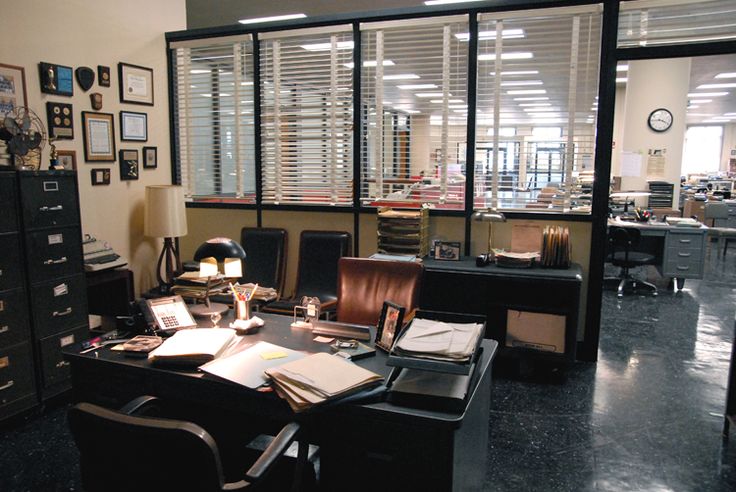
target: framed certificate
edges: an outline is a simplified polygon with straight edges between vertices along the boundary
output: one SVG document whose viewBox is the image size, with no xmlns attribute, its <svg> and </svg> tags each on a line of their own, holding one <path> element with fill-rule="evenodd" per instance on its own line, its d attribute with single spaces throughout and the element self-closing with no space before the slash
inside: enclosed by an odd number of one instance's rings
<svg viewBox="0 0 736 492">
<path fill-rule="evenodd" d="M 115 150 L 114 127 L 114 114 L 90 112 L 83 111 L 82 113 L 85 161 L 92 162 L 112 162 L 116 161 Z"/>
<path fill-rule="evenodd" d="M 4 64 L 0 62 L 0 114 L 7 113 L 20 106 L 27 106 L 27 100 L 25 78 L 24 68 L 23 67 Z"/>
<path fill-rule="evenodd" d="M 154 106 L 153 73 L 153 69 L 129 64 L 120 62 L 118 65 L 120 97 L 120 103 L 128 103 Z"/>
<path fill-rule="evenodd" d="M 134 112 L 122 111 L 120 112 L 121 140 L 126 141 L 147 141 L 147 114 Z"/>
</svg>

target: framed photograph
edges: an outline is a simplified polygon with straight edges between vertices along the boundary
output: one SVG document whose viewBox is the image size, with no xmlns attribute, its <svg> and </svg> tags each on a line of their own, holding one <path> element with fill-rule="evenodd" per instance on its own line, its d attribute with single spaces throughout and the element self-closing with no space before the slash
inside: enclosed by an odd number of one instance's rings
<svg viewBox="0 0 736 492">
<path fill-rule="evenodd" d="M 57 163 L 67 170 L 77 170 L 76 157 L 76 151 L 72 150 L 57 150 Z"/>
<path fill-rule="evenodd" d="M 0 63 L 0 115 L 7 113 L 17 107 L 22 106 L 27 106 L 27 98 L 24 68 L 22 67 Z"/>
<path fill-rule="evenodd" d="M 93 186 L 104 185 L 110 185 L 110 169 L 99 168 L 95 168 L 90 170 L 91 178 L 91 183 Z"/>
<path fill-rule="evenodd" d="M 41 85 L 41 92 L 48 94 L 73 97 L 73 70 L 71 67 L 49 63 L 41 62 L 39 65 L 39 78 Z"/>
<path fill-rule="evenodd" d="M 434 244 L 434 255 L 435 259 L 440 260 L 460 260 L 460 242 L 449 242 L 439 241 Z"/>
<path fill-rule="evenodd" d="M 147 113 L 120 111 L 121 140 L 126 141 L 147 141 Z"/>
<path fill-rule="evenodd" d="M 400 333 L 402 326 L 405 308 L 390 302 L 386 301 L 383 306 L 379 322 L 377 326 L 375 346 L 389 352 Z"/>
<path fill-rule="evenodd" d="M 129 180 L 139 180 L 139 163 L 138 150 L 127 150 L 121 149 L 119 153 L 120 179 L 124 181 Z"/>
<path fill-rule="evenodd" d="M 148 146 L 144 146 L 142 151 L 143 155 L 143 168 L 149 169 L 153 169 L 157 168 L 157 147 Z"/>
<path fill-rule="evenodd" d="M 85 161 L 92 162 L 115 162 L 114 114 L 100 113 L 83 111 L 82 114 Z"/>
<path fill-rule="evenodd" d="M 120 62 L 118 64 L 120 99 L 120 103 L 128 103 L 154 106 L 153 75 L 153 69 Z"/>
</svg>

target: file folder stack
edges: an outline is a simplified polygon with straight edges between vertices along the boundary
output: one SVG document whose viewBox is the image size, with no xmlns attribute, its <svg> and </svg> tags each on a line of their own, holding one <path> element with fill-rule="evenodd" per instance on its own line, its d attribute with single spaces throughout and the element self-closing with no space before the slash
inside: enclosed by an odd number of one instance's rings
<svg viewBox="0 0 736 492">
<path fill-rule="evenodd" d="M 383 378 L 379 375 L 358 366 L 339 357 L 325 353 L 318 353 L 266 370 L 266 374 L 271 378 L 274 388 L 279 395 L 287 401 L 294 412 L 301 412 L 323 402 L 353 393 L 381 382 Z"/>
<path fill-rule="evenodd" d="M 479 339 L 482 335 L 483 323 L 452 323 L 426 319 L 415 318 L 411 324 L 397 342 L 392 352 L 399 355 L 430 359 L 439 361 L 466 362 L 470 360 L 473 355 L 478 344 Z"/>
</svg>

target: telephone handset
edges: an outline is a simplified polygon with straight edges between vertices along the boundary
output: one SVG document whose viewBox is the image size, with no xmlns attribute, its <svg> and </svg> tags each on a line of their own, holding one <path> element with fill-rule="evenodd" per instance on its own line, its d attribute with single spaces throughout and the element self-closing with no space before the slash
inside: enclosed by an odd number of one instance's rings
<svg viewBox="0 0 736 492">
<path fill-rule="evenodd" d="M 193 318 L 181 296 L 175 295 L 176 296 L 165 297 L 145 300 L 140 303 L 141 310 L 144 318 L 148 326 L 155 332 L 162 332 L 165 334 L 169 334 L 181 329 L 196 328 L 196 323 Z"/>
</svg>

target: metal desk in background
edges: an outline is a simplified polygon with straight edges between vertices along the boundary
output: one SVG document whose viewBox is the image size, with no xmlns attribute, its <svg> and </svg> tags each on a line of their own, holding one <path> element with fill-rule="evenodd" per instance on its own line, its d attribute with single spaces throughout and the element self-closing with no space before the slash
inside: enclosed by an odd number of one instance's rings
<svg viewBox="0 0 736 492">
<path fill-rule="evenodd" d="M 678 290 L 683 288 L 685 280 L 691 278 L 698 279 L 703 278 L 706 248 L 706 237 L 708 229 L 704 224 L 699 227 L 688 227 L 669 225 L 663 222 L 650 222 L 646 223 L 608 219 L 608 226 L 635 228 L 641 232 L 642 242 L 641 249 L 655 255 L 657 259 L 656 267 L 662 276 L 676 281 Z"/>
</svg>

